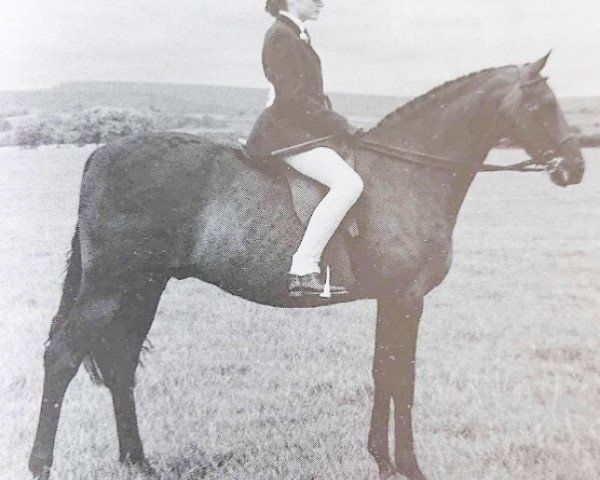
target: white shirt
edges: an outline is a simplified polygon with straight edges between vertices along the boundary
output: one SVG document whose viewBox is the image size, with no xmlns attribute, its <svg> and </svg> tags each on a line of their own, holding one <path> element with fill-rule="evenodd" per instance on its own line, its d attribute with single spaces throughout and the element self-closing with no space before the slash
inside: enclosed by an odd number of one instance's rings
<svg viewBox="0 0 600 480">
<path fill-rule="evenodd" d="M 306 32 L 306 28 L 304 23 L 296 16 L 284 10 L 280 10 L 279 14 L 287 18 L 293 22 L 299 29 L 301 33 Z M 275 99 L 275 89 L 273 85 L 269 81 L 269 88 L 268 99 L 266 105 L 267 108 L 272 105 Z"/>
</svg>

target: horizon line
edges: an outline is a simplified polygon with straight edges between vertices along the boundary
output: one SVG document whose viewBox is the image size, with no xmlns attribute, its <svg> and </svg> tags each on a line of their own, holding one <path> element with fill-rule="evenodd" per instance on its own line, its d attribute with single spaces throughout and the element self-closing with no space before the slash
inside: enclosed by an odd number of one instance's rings
<svg viewBox="0 0 600 480">
<path fill-rule="evenodd" d="M 247 86 L 224 84 L 184 83 L 174 82 L 149 81 L 127 80 L 69 80 L 49 86 L 34 88 L 12 89 L 0 89 L 0 94 L 33 92 L 46 91 L 59 88 L 62 86 L 72 84 L 91 84 L 96 83 L 129 84 L 158 85 L 164 85 L 186 87 L 203 87 L 226 88 L 265 91 L 269 90 L 267 86 Z M 423 94 L 424 92 L 417 94 L 402 94 L 380 93 L 358 92 L 336 91 L 330 91 L 329 94 L 340 95 L 347 95 L 398 98 L 414 98 Z M 565 95 L 559 98 L 591 98 L 600 97 L 600 92 L 593 94 L 571 94 Z"/>
</svg>

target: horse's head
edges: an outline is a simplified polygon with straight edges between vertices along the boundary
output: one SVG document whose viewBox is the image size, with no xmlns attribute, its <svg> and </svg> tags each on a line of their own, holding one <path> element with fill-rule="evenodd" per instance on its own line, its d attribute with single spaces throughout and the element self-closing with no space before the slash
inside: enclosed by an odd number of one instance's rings
<svg viewBox="0 0 600 480">
<path fill-rule="evenodd" d="M 540 75 L 550 53 L 536 62 L 518 67 L 518 80 L 505 97 L 500 108 L 506 134 L 538 162 L 546 166 L 552 180 L 556 185 L 565 186 L 579 183 L 582 179 L 585 167 L 583 156 L 575 138 L 571 133 L 554 94 L 546 82 L 547 78 Z"/>
</svg>

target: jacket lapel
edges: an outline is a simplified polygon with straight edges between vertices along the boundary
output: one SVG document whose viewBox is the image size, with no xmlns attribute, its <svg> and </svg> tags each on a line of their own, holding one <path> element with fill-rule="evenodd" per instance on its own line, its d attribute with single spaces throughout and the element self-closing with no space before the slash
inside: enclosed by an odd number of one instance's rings
<svg viewBox="0 0 600 480">
<path fill-rule="evenodd" d="M 297 24 L 287 17 L 283 15 L 278 15 L 277 20 L 285 25 L 289 28 L 299 37 L 301 31 Z"/>
<path fill-rule="evenodd" d="M 277 16 L 277 21 L 281 22 L 286 26 L 293 31 L 299 42 L 314 58 L 320 65 L 320 58 L 315 50 L 313 49 L 311 45 L 301 39 L 300 36 L 301 31 L 297 24 L 288 18 L 282 15 Z"/>
<path fill-rule="evenodd" d="M 320 58 L 316 51 L 313 49 L 312 45 L 300 40 L 308 50 L 315 58 L 318 62 L 320 65 Z"/>
</svg>

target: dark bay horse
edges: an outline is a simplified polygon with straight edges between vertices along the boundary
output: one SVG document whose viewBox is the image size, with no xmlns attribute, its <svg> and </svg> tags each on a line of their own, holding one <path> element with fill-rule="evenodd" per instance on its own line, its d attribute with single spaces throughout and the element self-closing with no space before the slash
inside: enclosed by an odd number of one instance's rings
<svg viewBox="0 0 600 480">
<path fill-rule="evenodd" d="M 244 165 L 230 146 L 187 134 L 161 133 L 130 138 L 98 148 L 87 161 L 81 187 L 79 214 L 60 306 L 53 320 L 44 356 L 45 375 L 39 422 L 29 466 L 36 479 L 49 479 L 57 426 L 66 389 L 85 357 L 92 374 L 101 378 L 112 394 L 119 441 L 120 460 L 149 471 L 138 430 L 134 397 L 134 378 L 142 345 L 152 323 L 160 296 L 169 278 L 196 277 L 253 302 L 291 308 L 284 285 L 289 261 L 305 229 L 292 210 L 287 185 L 270 175 Z M 424 296 L 442 281 L 450 268 L 453 230 L 462 201 L 479 167 L 500 137 L 509 137 L 542 163 L 553 161 L 551 180 L 563 186 L 582 181 L 584 161 L 550 88 L 540 74 L 548 56 L 531 64 L 489 69 L 448 82 L 391 113 L 363 137 L 365 143 L 378 144 L 381 150 L 356 148 L 356 168 L 366 183 L 356 216 L 362 234 L 347 240 L 358 280 L 354 298 L 375 298 L 378 302 L 375 348 L 373 364 L 374 394 L 368 449 L 384 478 L 399 473 L 411 480 L 425 480 L 414 453 L 411 410 L 415 379 L 415 349 Z M 389 452 L 388 431 L 392 401 L 394 406 L 395 453 Z M 400 150 L 430 161 L 418 163 L 401 158 Z"/>
</svg>

